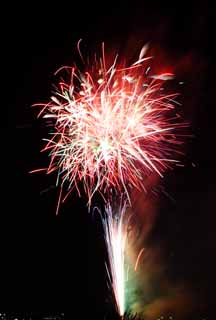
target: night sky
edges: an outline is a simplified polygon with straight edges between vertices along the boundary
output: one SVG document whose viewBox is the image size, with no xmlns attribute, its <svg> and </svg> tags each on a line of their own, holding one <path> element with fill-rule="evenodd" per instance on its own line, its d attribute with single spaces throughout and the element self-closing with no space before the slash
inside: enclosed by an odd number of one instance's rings
<svg viewBox="0 0 216 320">
<path fill-rule="evenodd" d="M 170 1 L 130 1 L 84 2 L 58 2 L 54 3 L 35 2 L 6 9 L 7 25 L 2 27 L 5 41 L 4 52 L 7 58 L 1 61 L 6 70 L 5 82 L 7 86 L 6 103 L 1 107 L 7 110 L 9 134 L 5 135 L 5 124 L 2 118 L 4 130 L 2 136 L 7 148 L 2 150 L 3 165 L 1 170 L 5 172 L 5 182 L 2 181 L 3 201 L 0 217 L 0 310 L 37 310 L 61 311 L 70 310 L 71 315 L 76 311 L 98 317 L 109 309 L 105 281 L 104 254 L 103 238 L 98 222 L 93 221 L 85 204 L 85 198 L 78 198 L 75 193 L 61 209 L 59 216 L 55 216 L 58 192 L 55 186 L 55 175 L 49 176 L 42 174 L 31 175 L 27 172 L 33 169 L 47 166 L 48 162 L 47 154 L 39 153 L 42 146 L 41 139 L 46 136 L 47 130 L 42 120 L 36 120 L 36 111 L 30 107 L 34 103 L 48 100 L 54 79 L 53 74 L 59 66 L 71 64 L 78 57 L 74 52 L 77 41 L 82 38 L 84 47 L 94 51 L 104 40 L 108 48 L 116 48 L 121 52 L 130 52 L 130 48 L 139 50 L 146 41 L 172 58 L 170 64 L 177 63 L 176 71 L 179 81 L 184 81 L 181 98 L 186 119 L 192 123 L 191 130 L 195 138 L 188 140 L 185 161 L 186 167 L 177 169 L 167 174 L 163 182 L 165 189 L 176 201 L 171 201 L 164 197 L 161 202 L 157 218 L 149 242 L 162 244 L 169 275 L 172 280 L 188 284 L 202 296 L 203 310 L 195 312 L 187 319 L 214 319 L 216 254 L 215 212 L 216 182 L 215 119 L 215 70 L 214 27 L 216 19 L 216 9 L 206 1 Z M 15 130 L 10 128 L 15 114 Z M 200 299 L 197 303 L 197 310 L 200 310 Z"/>
</svg>

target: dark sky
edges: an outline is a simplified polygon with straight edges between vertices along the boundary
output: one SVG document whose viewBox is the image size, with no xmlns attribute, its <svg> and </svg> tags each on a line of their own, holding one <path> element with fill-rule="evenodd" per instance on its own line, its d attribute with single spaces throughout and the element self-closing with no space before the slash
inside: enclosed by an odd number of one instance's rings
<svg viewBox="0 0 216 320">
<path fill-rule="evenodd" d="M 93 49 L 103 41 L 112 48 L 117 47 L 120 51 L 129 50 L 132 43 L 137 48 L 147 41 L 157 48 L 161 48 L 179 63 L 177 70 L 178 74 L 186 83 L 183 90 L 183 99 L 186 117 L 192 122 L 192 130 L 196 137 L 188 146 L 188 155 L 185 160 L 188 165 L 185 169 L 175 170 L 167 175 L 164 182 L 166 188 L 176 200 L 176 206 L 164 200 L 152 235 L 153 241 L 163 240 L 166 252 L 174 249 L 177 253 L 170 263 L 170 273 L 176 278 L 189 282 L 202 292 L 204 300 L 208 301 L 206 312 L 213 312 L 216 264 L 215 259 L 216 242 L 215 229 L 215 198 L 216 194 L 215 173 L 216 158 L 215 143 L 215 102 L 214 98 L 215 84 L 214 70 L 215 66 L 214 31 L 216 16 L 215 8 L 206 1 L 175 1 L 171 2 L 153 1 L 102 1 L 98 4 L 90 1 L 86 4 L 80 1 L 48 3 L 44 1 L 18 5 L 5 11 L 7 23 L 2 29 L 5 41 L 4 52 L 7 58 L 1 62 L 6 68 L 7 100 L 6 107 L 10 124 L 15 112 L 15 132 L 11 129 L 5 140 L 10 155 L 9 160 L 3 156 L 4 165 L 10 163 L 8 173 L 16 165 L 15 172 L 6 180 L 4 193 L 8 199 L 2 207 L 0 218 L 0 253 L 1 257 L 0 278 L 0 306 L 10 308 L 61 310 L 65 308 L 79 309 L 81 313 L 91 310 L 92 314 L 103 311 L 106 292 L 104 281 L 103 250 L 102 237 L 87 211 L 84 200 L 73 195 L 69 203 L 63 207 L 59 216 L 55 216 L 57 190 L 52 187 L 55 183 L 55 176 L 29 175 L 28 171 L 38 167 L 45 167 L 48 162 L 47 155 L 40 153 L 42 139 L 47 132 L 41 121 L 36 120 L 36 112 L 29 106 L 38 101 L 46 101 L 49 97 L 54 72 L 60 65 L 73 63 L 75 43 L 81 38 L 88 48 Z M 194 169 L 190 164 L 192 160 L 198 166 Z M 83 307 L 77 307 L 78 300 Z M 48 192 L 40 192 L 51 187 Z"/>
</svg>

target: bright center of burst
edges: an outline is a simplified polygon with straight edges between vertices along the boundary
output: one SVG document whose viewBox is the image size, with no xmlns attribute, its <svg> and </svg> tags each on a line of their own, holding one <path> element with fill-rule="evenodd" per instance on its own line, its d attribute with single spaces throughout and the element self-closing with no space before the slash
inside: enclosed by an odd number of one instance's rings
<svg viewBox="0 0 216 320">
<path fill-rule="evenodd" d="M 103 157 L 105 161 L 108 161 L 110 157 L 109 156 L 109 152 L 110 146 L 108 141 L 107 140 L 107 139 L 103 140 L 102 140 L 100 145 L 102 154 L 103 154 Z"/>
</svg>

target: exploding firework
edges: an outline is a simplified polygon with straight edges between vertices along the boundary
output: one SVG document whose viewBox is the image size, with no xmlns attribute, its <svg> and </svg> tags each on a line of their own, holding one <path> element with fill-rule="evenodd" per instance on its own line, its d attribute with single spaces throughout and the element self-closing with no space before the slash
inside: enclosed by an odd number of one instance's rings
<svg viewBox="0 0 216 320">
<path fill-rule="evenodd" d="M 43 116 L 49 122 L 50 138 L 45 140 L 46 144 L 44 150 L 50 150 L 50 163 L 46 173 L 57 171 L 57 185 L 59 182 L 62 188 L 66 183 L 67 189 L 64 199 L 75 187 L 80 195 L 80 181 L 87 195 L 89 206 L 96 191 L 100 192 L 105 200 L 109 200 L 112 190 L 126 194 L 130 202 L 129 190 L 136 187 L 140 190 L 144 188 L 144 177 L 155 171 L 161 177 L 166 168 L 178 161 L 173 156 L 173 152 L 179 142 L 175 131 L 180 125 L 176 119 L 178 118 L 175 99 L 177 94 L 164 94 L 162 88 L 165 81 L 172 78 L 172 73 L 150 74 L 149 62 L 152 57 L 145 57 L 146 47 L 143 48 L 137 61 L 128 67 L 118 62 L 118 56 L 108 67 L 105 59 L 104 46 L 102 46 L 102 57 L 98 59 L 89 67 L 85 65 L 86 70 L 81 73 L 76 66 L 60 68 L 57 73 L 61 72 L 71 76 L 68 81 L 61 79 L 49 103 L 36 105 L 42 107 L 39 116 Z"/>
<path fill-rule="evenodd" d="M 178 162 L 178 145 L 182 143 L 178 130 L 188 124 L 180 122 L 176 98 L 178 94 L 174 93 L 166 94 L 164 88 L 164 83 L 173 78 L 173 74 L 168 72 L 158 74 L 152 73 L 149 63 L 153 57 L 146 56 L 147 46 L 143 47 L 137 61 L 129 65 L 120 62 L 117 55 L 109 65 L 105 56 L 104 45 L 102 45 L 102 55 L 90 64 L 84 63 L 84 70 L 80 70 L 75 65 L 70 67 L 66 66 L 59 69 L 56 74 L 62 73 L 59 83 L 56 87 L 50 102 L 37 104 L 41 109 L 38 116 L 42 116 L 47 122 L 50 132 L 50 139 L 45 139 L 46 143 L 43 151 L 49 151 L 50 161 L 48 168 L 35 170 L 34 171 L 46 170 L 48 174 L 57 170 L 57 184 L 61 185 L 57 211 L 61 201 L 64 201 L 74 188 L 81 194 L 80 189 L 83 185 L 90 207 L 94 194 L 99 191 L 105 202 L 105 212 L 101 214 L 108 257 L 106 265 L 110 288 L 113 294 L 117 312 L 121 319 L 133 319 L 137 318 L 125 314 L 126 309 L 125 302 L 125 250 L 130 227 L 130 215 L 126 213 L 127 206 L 131 205 L 130 196 L 132 189 L 144 190 L 147 178 L 153 173 L 161 177 L 166 169 Z M 119 207 L 110 204 L 114 195 L 121 199 Z M 134 269 L 136 270 L 144 250 L 143 247 L 138 254 Z M 62 198 L 62 192 L 65 185 L 68 190 Z M 84 61 L 78 42 L 78 50 L 83 63 Z"/>
</svg>

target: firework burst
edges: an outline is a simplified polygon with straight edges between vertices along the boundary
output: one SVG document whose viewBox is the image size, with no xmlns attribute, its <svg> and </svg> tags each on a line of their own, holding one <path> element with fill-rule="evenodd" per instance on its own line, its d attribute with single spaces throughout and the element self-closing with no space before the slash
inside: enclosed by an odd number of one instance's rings
<svg viewBox="0 0 216 320">
<path fill-rule="evenodd" d="M 150 57 L 144 57 L 146 48 L 142 50 L 138 61 L 128 67 L 117 62 L 117 56 L 111 65 L 107 67 L 103 47 L 102 58 L 96 60 L 93 66 L 82 73 L 75 67 L 62 67 L 56 73 L 63 72 L 70 75 L 70 81 L 61 80 L 48 104 L 36 104 L 42 108 L 39 114 L 49 121 L 49 127 L 51 127 L 50 138 L 45 140 L 47 144 L 43 150 L 49 150 L 51 158 L 47 173 L 58 171 L 57 184 L 67 185 L 67 196 L 75 187 L 80 194 L 80 182 L 82 182 L 90 204 L 95 191 L 99 191 L 105 199 L 109 199 L 111 190 L 116 190 L 120 193 L 125 193 L 130 201 L 129 190 L 134 187 L 139 189 L 144 188 L 144 177 L 154 172 L 162 176 L 165 169 L 176 161 L 173 157 L 173 151 L 178 143 L 174 130 L 178 127 L 175 105 L 176 94 L 162 94 L 162 87 L 165 81 L 171 78 L 173 74 L 167 73 L 156 75 L 149 75 L 149 64 Z"/>
</svg>

